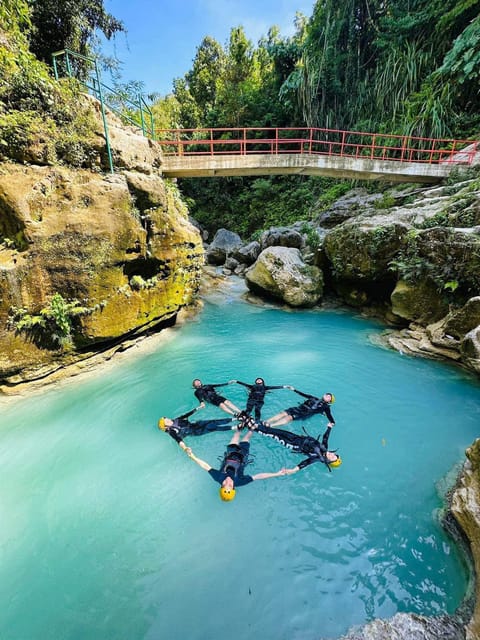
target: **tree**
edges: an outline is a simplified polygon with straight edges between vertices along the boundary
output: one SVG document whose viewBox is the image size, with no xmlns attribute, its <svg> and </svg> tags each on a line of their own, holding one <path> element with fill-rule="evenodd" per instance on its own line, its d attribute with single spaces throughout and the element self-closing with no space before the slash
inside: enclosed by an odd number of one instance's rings
<svg viewBox="0 0 480 640">
<path fill-rule="evenodd" d="M 32 11 L 31 17 L 33 26 L 30 42 L 30 49 L 39 59 L 51 64 L 51 53 L 67 48 L 86 56 L 90 55 L 92 46 L 95 41 L 95 30 L 100 30 L 108 40 L 118 32 L 125 31 L 123 24 L 104 9 L 103 0 L 28 0 Z"/>
<path fill-rule="evenodd" d="M 192 97 L 195 101 L 197 106 L 203 114 L 205 121 L 208 121 L 210 112 L 215 108 L 219 83 L 224 72 L 225 60 L 225 54 L 220 44 L 214 39 L 208 36 L 203 39 L 197 50 L 192 69 L 186 74 L 185 79 Z"/>
</svg>

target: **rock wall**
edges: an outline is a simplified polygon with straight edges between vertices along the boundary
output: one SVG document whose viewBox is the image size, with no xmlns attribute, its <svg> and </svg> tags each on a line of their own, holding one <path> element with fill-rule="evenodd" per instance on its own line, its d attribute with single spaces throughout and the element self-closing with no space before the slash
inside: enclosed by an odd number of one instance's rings
<svg viewBox="0 0 480 640">
<path fill-rule="evenodd" d="M 28 166 L 4 163 L 0 167 L 0 382 L 7 386 L 42 376 L 62 363 L 70 362 L 115 340 L 166 322 L 174 322 L 177 312 L 192 301 L 198 289 L 203 257 L 203 249 L 198 231 L 189 223 L 186 210 L 175 190 L 154 173 L 147 174 L 132 170 L 109 176 L 86 170 L 75 170 L 64 167 Z M 71 319 L 71 339 L 69 344 L 55 347 L 41 329 L 15 330 L 11 310 L 19 309 L 41 318 L 56 293 L 66 301 L 77 301 L 84 311 Z"/>
<path fill-rule="evenodd" d="M 480 439 L 477 439 L 466 451 L 467 460 L 464 465 L 463 469 L 451 498 L 451 511 L 468 539 L 474 561 L 476 577 L 475 604 L 473 615 L 466 628 L 466 640 L 475 640 L 480 639 L 480 582 L 477 578 L 480 574 Z"/>
</svg>

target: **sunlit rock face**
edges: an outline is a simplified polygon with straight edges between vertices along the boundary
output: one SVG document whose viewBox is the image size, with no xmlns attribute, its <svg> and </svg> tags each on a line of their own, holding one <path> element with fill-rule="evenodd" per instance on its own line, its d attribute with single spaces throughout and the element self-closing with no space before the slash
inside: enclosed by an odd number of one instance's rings
<svg viewBox="0 0 480 640">
<path fill-rule="evenodd" d="M 73 170 L 63 167 L 46 167 L 3 164 L 0 168 L 0 380 L 11 382 L 35 377 L 40 370 L 44 372 L 96 346 L 174 319 L 180 309 L 191 302 L 198 290 L 203 254 L 199 232 L 188 222 L 187 211 L 173 188 L 168 187 L 157 174 L 143 175 L 134 170 L 108 177 L 86 170 Z M 21 309 L 39 318 L 56 293 L 66 302 L 76 300 L 83 311 L 67 320 L 71 325 L 71 337 L 67 348 L 47 339 L 36 331 L 17 331 L 12 320 L 12 310 Z"/>
</svg>

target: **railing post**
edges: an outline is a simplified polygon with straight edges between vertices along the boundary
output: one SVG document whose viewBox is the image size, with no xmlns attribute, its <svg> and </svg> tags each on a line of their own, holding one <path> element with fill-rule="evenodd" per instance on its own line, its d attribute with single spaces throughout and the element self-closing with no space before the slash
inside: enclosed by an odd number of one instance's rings
<svg viewBox="0 0 480 640">
<path fill-rule="evenodd" d="M 113 161 L 109 138 L 108 125 L 106 117 L 105 108 L 102 91 L 98 67 L 96 59 L 94 63 L 95 75 L 98 85 L 98 89 L 99 99 L 101 108 L 101 112 L 104 128 L 106 141 L 106 145 L 110 171 L 113 175 L 114 171 Z"/>
<path fill-rule="evenodd" d="M 153 115 L 151 111 L 150 110 L 149 116 L 150 120 L 150 124 L 151 136 L 152 140 L 155 140 L 156 138 L 154 120 Z"/>
<path fill-rule="evenodd" d="M 146 135 L 146 130 L 144 117 L 143 110 L 142 99 L 140 95 L 138 93 L 137 98 L 139 106 L 141 123 L 142 133 L 145 137 Z"/>
<path fill-rule="evenodd" d="M 65 50 L 65 58 L 67 74 L 70 77 L 72 77 L 72 72 L 68 50 Z"/>
<path fill-rule="evenodd" d="M 55 79 L 58 81 L 59 80 L 59 76 L 57 66 L 56 54 L 52 55 L 54 72 Z"/>
</svg>

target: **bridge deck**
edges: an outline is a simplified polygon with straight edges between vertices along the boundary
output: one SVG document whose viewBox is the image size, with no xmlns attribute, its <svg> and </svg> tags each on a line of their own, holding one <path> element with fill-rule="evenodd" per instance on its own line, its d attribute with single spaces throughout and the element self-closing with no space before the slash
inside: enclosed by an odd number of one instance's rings
<svg viewBox="0 0 480 640">
<path fill-rule="evenodd" d="M 189 156 L 167 156 L 163 160 L 161 169 L 163 176 L 172 178 L 273 175 L 316 175 L 350 179 L 381 180 L 398 182 L 436 183 L 448 176 L 453 166 L 449 163 L 442 164 L 408 163 L 389 160 L 372 160 L 368 158 L 359 158 L 296 154 L 281 155 L 259 154 L 257 155 Z"/>
<path fill-rule="evenodd" d="M 479 163 L 479 141 L 470 141 L 424 138 L 374 133 L 353 132 L 314 128 L 234 128 L 230 129 L 162 130 L 156 132 L 156 138 L 164 152 L 162 171 L 165 177 L 201 177 L 296 174 L 404 182 L 435 183 L 448 176 L 454 167 Z"/>
</svg>

